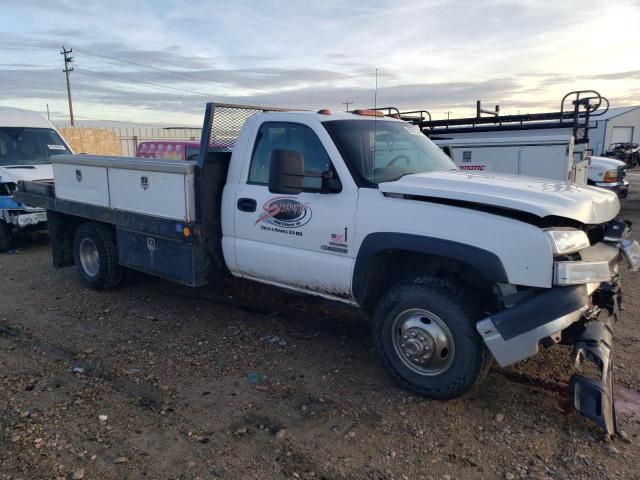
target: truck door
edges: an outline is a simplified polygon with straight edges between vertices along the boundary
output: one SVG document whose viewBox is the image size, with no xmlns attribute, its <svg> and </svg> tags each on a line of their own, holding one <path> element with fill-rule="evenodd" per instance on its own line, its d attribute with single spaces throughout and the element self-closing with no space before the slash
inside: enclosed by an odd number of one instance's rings
<svg viewBox="0 0 640 480">
<path fill-rule="evenodd" d="M 269 167 L 272 151 L 276 149 L 295 150 L 303 155 L 306 172 L 332 171 L 340 178 L 328 153 L 318 135 L 330 142 L 327 132 L 319 129 L 318 133 L 310 127 L 299 123 L 266 121 L 259 126 L 248 169 L 243 176 L 236 194 L 235 230 L 236 234 L 235 245 L 237 267 L 241 275 L 262 281 L 344 298 L 351 297 L 351 272 L 354 259 L 353 244 L 357 189 L 351 181 L 343 182 L 339 193 L 321 193 L 303 192 L 297 195 L 271 194 L 268 189 Z M 321 178 L 305 178 L 305 185 L 311 189 L 320 186 Z"/>
</svg>

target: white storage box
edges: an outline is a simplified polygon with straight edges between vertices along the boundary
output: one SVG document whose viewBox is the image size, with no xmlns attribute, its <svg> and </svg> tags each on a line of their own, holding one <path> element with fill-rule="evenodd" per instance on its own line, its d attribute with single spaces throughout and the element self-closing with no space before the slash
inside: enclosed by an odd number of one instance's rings
<svg viewBox="0 0 640 480">
<path fill-rule="evenodd" d="M 55 184 L 56 198 L 94 205 L 188 222 L 195 221 L 194 181 L 195 162 L 174 161 L 121 157 L 108 157 L 84 155 L 61 155 L 52 158 Z"/>
</svg>

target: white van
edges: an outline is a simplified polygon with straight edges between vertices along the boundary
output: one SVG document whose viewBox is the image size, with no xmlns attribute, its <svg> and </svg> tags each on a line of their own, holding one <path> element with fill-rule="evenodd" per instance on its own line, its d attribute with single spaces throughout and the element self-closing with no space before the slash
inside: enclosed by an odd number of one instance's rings
<svg viewBox="0 0 640 480">
<path fill-rule="evenodd" d="M 30 207 L 16 202 L 12 196 L 19 181 L 52 182 L 53 178 L 51 163 L 51 157 L 55 155 L 73 153 L 52 124 L 36 112 L 20 109 L 0 106 L 0 253 L 10 248 L 13 233 L 18 229 L 41 228 L 46 225 L 46 212 L 42 209 Z"/>
</svg>

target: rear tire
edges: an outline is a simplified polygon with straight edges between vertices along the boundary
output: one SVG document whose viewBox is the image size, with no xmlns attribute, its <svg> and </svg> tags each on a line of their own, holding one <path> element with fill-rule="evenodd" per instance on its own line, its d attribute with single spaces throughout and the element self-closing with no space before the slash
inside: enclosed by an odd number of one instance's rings
<svg viewBox="0 0 640 480">
<path fill-rule="evenodd" d="M 90 288 L 100 291 L 108 290 L 118 286 L 122 278 L 122 268 L 119 264 L 114 230 L 107 225 L 95 222 L 88 222 L 80 225 L 75 231 L 73 253 L 77 271 L 84 284 Z"/>
<path fill-rule="evenodd" d="M 12 229 L 11 225 L 0 219 L 0 253 L 7 251 L 10 247 L 12 242 Z"/>
<path fill-rule="evenodd" d="M 389 374 L 404 388 L 427 398 L 443 400 L 461 396 L 481 381 L 489 371 L 492 359 L 474 325 L 482 314 L 471 297 L 445 280 L 434 278 L 422 278 L 413 282 L 401 284 L 391 288 L 383 295 L 375 309 L 373 319 L 373 339 L 380 361 Z"/>
</svg>

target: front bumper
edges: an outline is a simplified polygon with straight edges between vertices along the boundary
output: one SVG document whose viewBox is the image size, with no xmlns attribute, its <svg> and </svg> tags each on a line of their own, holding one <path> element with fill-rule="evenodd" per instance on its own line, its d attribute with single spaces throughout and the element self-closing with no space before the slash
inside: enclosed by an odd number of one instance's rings
<svg viewBox="0 0 640 480">
<path fill-rule="evenodd" d="M 8 210 L 0 211 L 0 220 L 3 220 L 8 223 L 13 225 L 18 228 L 23 228 L 40 224 L 47 222 L 47 215 L 45 210 L 27 207 L 25 210 Z"/>
<path fill-rule="evenodd" d="M 556 287 L 539 292 L 529 293 L 529 297 L 508 308 L 477 322 L 476 328 L 499 365 L 503 367 L 528 358 L 538 352 L 540 346 L 550 346 L 562 340 L 574 345 L 573 358 L 576 369 L 580 372 L 573 375 L 570 381 L 570 392 L 574 407 L 586 417 L 594 421 L 609 434 L 616 433 L 616 426 L 613 393 L 613 327 L 618 319 L 622 297 L 618 271 L 622 257 L 620 243 L 612 242 L 595 245 L 581 252 L 583 262 L 606 261 L 610 264 L 611 277 L 608 281 L 589 284 Z M 589 362 L 596 368 L 584 368 Z M 634 270 L 639 265 L 630 265 Z"/>
<path fill-rule="evenodd" d="M 615 182 L 594 182 L 595 186 L 609 190 L 614 192 L 621 198 L 626 198 L 628 195 L 629 186 L 629 182 L 625 180 L 621 181 Z"/>
<path fill-rule="evenodd" d="M 23 228 L 29 226 L 34 226 L 43 223 L 47 222 L 47 217 L 46 210 L 42 212 L 26 213 L 17 215 L 15 218 L 15 223 L 18 227 Z"/>
</svg>

